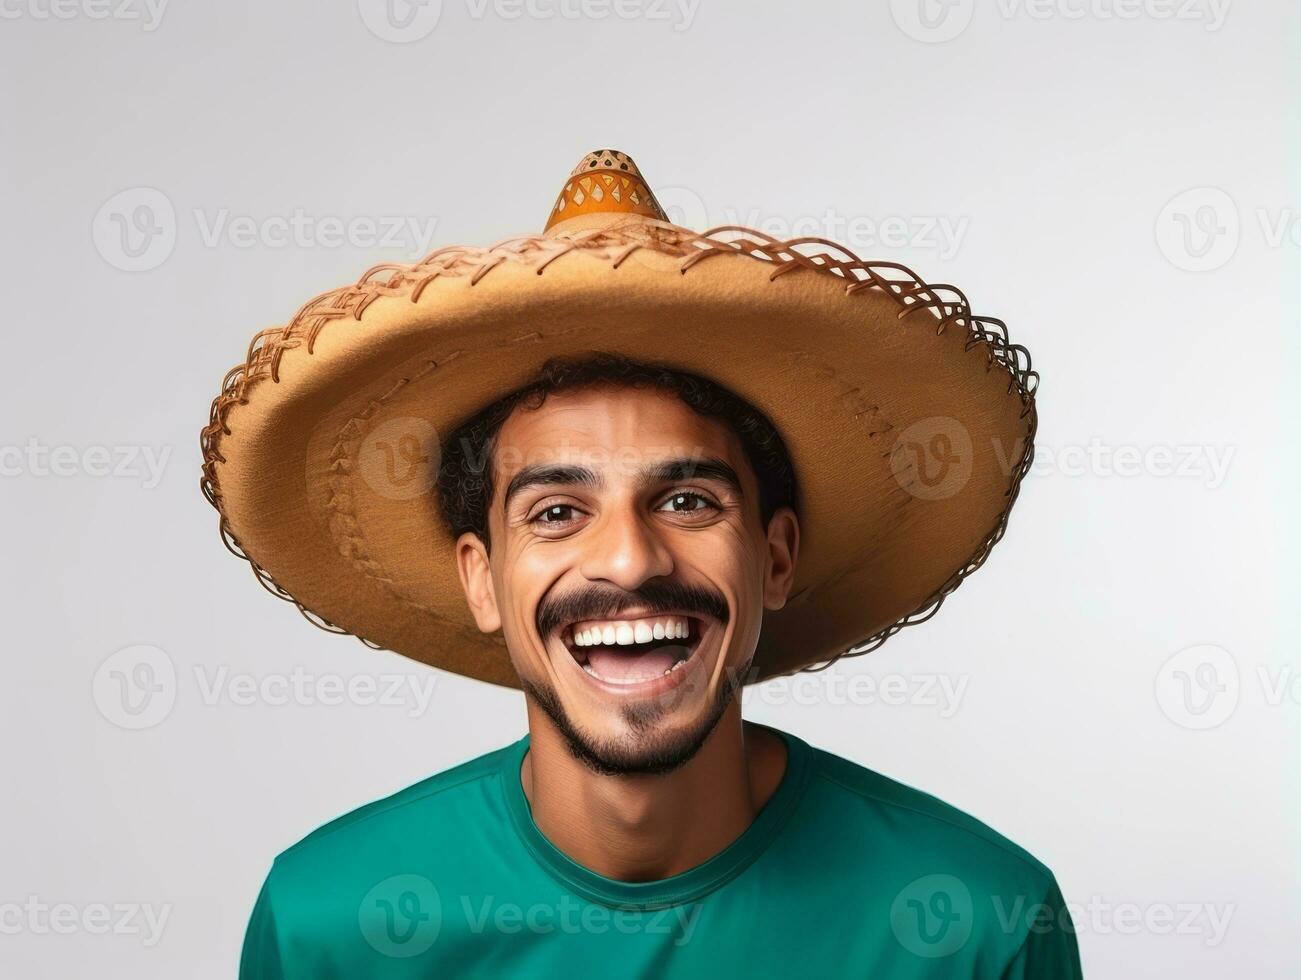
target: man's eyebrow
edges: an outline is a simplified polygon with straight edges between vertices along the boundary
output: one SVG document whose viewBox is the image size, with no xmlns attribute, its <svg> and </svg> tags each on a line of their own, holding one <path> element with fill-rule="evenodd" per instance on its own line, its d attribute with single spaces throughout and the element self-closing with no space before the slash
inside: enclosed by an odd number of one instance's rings
<svg viewBox="0 0 1301 980">
<path fill-rule="evenodd" d="M 522 468 L 509 482 L 503 498 L 503 509 L 508 508 L 512 497 L 523 490 L 539 486 L 578 485 L 598 489 L 604 484 L 601 476 L 585 466 L 557 464 L 536 464 Z"/>
<path fill-rule="evenodd" d="M 643 471 L 638 481 L 642 486 L 693 479 L 718 480 L 740 496 L 743 492 L 741 481 L 735 469 L 720 457 L 697 458 L 682 457 L 659 462 Z M 527 489 L 548 486 L 584 486 L 595 489 L 601 488 L 604 482 L 600 474 L 585 466 L 561 464 L 535 464 L 521 469 L 510 481 L 503 497 L 503 509 L 507 509 L 513 496 Z"/>
<path fill-rule="evenodd" d="M 694 458 L 688 456 L 661 462 L 649 468 L 643 475 L 641 482 L 645 484 L 660 482 L 673 482 L 692 479 L 716 480 L 725 484 L 738 495 L 742 495 L 743 491 L 740 479 L 735 469 L 724 460 L 718 457 Z"/>
</svg>

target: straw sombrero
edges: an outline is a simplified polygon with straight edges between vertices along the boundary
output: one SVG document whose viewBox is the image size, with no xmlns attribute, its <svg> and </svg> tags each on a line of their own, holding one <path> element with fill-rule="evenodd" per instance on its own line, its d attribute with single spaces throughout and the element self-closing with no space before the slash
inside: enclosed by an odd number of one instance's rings
<svg viewBox="0 0 1301 980">
<path fill-rule="evenodd" d="M 219 513 L 222 538 L 273 594 L 291 601 L 316 625 L 460 674 L 503 685 L 518 686 L 501 634 L 480 634 L 465 604 L 435 487 L 440 438 L 487 404 L 527 383 L 547 358 L 606 351 L 706 376 L 763 410 L 783 436 L 799 479 L 801 542 L 794 589 L 784 609 L 767 612 L 751 681 L 793 672 L 873 649 L 904 626 L 927 619 L 1000 540 L 1034 449 L 1036 377 L 1025 348 L 1009 343 L 1001 321 L 973 315 L 964 294 L 952 286 L 926 283 L 900 264 L 862 260 L 834 243 L 808 237 L 785 242 L 739 226 L 697 232 L 670 224 L 631 158 L 603 149 L 587 155 L 566 181 L 542 234 L 512 238 L 488 247 L 445 246 L 412 265 L 385 264 L 306 303 L 286 325 L 257 333 L 243 362 L 227 374 L 202 435 L 204 493 Z"/>
</svg>

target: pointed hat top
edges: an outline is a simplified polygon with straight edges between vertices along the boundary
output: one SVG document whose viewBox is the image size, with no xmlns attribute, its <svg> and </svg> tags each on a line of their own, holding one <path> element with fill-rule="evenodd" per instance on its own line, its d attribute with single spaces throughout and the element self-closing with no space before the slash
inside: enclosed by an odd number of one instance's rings
<svg viewBox="0 0 1301 980">
<path fill-rule="evenodd" d="M 581 159 L 567 179 L 549 216 L 544 231 L 548 233 L 562 225 L 568 230 L 607 223 L 611 220 L 635 215 L 667 222 L 667 217 L 633 160 L 624 152 L 607 149 L 591 151 Z M 592 219 L 571 223 L 575 218 Z"/>
</svg>

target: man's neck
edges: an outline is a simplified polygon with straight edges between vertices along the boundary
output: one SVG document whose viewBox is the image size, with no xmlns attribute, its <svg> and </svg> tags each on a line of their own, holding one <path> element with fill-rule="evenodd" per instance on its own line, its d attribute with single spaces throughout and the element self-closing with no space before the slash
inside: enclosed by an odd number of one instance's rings
<svg viewBox="0 0 1301 980">
<path fill-rule="evenodd" d="M 545 713 L 529 702 L 530 747 L 519 774 L 535 823 L 546 838 L 574 861 L 603 876 L 620 881 L 653 881 L 680 873 L 707 861 L 742 834 L 779 784 L 786 768 L 786 749 L 780 737 L 763 728 L 742 721 L 739 705 L 733 701 L 698 751 L 688 762 L 666 775 L 598 775 L 573 756 L 562 735 Z"/>
</svg>

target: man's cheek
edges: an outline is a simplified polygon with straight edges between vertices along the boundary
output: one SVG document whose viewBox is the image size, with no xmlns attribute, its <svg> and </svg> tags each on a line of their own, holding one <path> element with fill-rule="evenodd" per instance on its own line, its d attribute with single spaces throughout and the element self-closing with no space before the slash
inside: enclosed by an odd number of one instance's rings
<svg viewBox="0 0 1301 980">
<path fill-rule="evenodd" d="M 733 667 L 744 662 L 753 655 L 761 632 L 763 611 L 760 584 L 756 579 L 753 588 L 740 594 L 729 596 L 730 620 L 724 629 L 731 634 L 725 641 L 729 646 L 723 652 L 728 665 Z"/>
<path fill-rule="evenodd" d="M 517 671 L 526 677 L 532 678 L 544 673 L 549 659 L 545 643 L 536 633 L 536 627 L 531 623 L 518 618 L 512 618 L 506 622 L 503 631 L 506 646 Z"/>
</svg>

